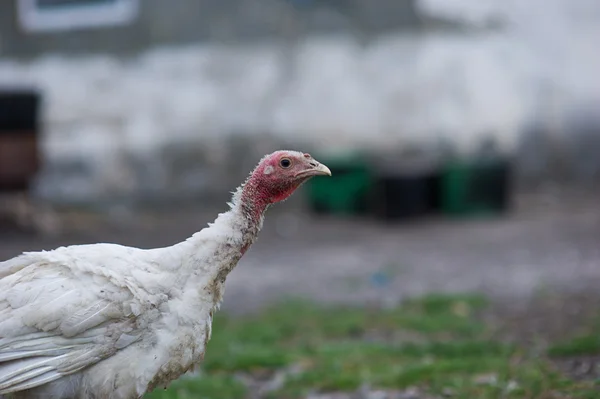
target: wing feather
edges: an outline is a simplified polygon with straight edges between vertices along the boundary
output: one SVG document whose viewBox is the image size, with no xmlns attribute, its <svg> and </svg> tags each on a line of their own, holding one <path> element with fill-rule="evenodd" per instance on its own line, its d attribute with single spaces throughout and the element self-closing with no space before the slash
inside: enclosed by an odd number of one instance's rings
<svg viewBox="0 0 600 399">
<path fill-rule="evenodd" d="M 142 332 L 136 330 L 136 317 L 130 309 L 144 309 L 147 305 L 137 298 L 131 287 L 143 291 L 134 281 L 123 276 L 121 282 L 117 281 L 119 273 L 109 270 L 96 273 L 95 259 L 61 257 L 52 251 L 26 254 L 5 262 L 0 262 L 0 395 L 36 387 L 76 372 L 90 366 L 139 340 Z"/>
<path fill-rule="evenodd" d="M 113 318 L 118 318 L 123 316 L 121 309 L 116 305 L 105 300 L 101 300 L 92 304 L 88 308 L 83 308 L 77 311 L 72 315 L 68 317 L 60 324 L 59 328 L 65 337 L 72 337 L 99 325 Z"/>
<path fill-rule="evenodd" d="M 29 379 L 21 383 L 15 384 L 4 390 L 0 388 L 0 394 L 7 394 L 29 389 L 34 388 L 53 381 L 57 380 L 64 376 L 54 371 L 49 371 L 45 373 L 35 377 Z"/>
</svg>

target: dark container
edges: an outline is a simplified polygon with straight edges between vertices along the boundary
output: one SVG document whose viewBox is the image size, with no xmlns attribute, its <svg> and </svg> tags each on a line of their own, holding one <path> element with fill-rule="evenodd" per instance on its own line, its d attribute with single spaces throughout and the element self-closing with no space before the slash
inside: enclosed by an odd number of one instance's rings
<svg viewBox="0 0 600 399">
<path fill-rule="evenodd" d="M 407 220 L 412 219 L 436 212 L 439 206 L 438 194 L 439 182 L 439 172 L 435 169 L 408 171 L 394 173 L 389 171 L 377 174 L 374 180 L 373 194 L 371 204 L 374 214 L 378 217 L 387 220 Z"/>
<path fill-rule="evenodd" d="M 368 196 L 372 183 L 369 163 L 364 155 L 353 153 L 337 156 L 315 155 L 315 158 L 327 165 L 332 172 L 332 177 L 311 179 L 307 184 L 308 203 L 311 211 L 321 214 L 356 215 L 366 214 L 368 210 Z"/>
<path fill-rule="evenodd" d="M 32 179 L 38 171 L 40 166 L 39 151 L 39 116 L 40 98 L 36 92 L 25 90 L 0 90 L 0 191 L 27 190 Z"/>
<path fill-rule="evenodd" d="M 496 159 L 467 162 L 454 162 L 447 165 L 442 176 L 441 185 L 441 191 L 442 209 L 445 214 L 459 216 L 479 215 L 505 213 L 510 207 L 511 170 L 509 160 L 498 158 Z"/>
</svg>

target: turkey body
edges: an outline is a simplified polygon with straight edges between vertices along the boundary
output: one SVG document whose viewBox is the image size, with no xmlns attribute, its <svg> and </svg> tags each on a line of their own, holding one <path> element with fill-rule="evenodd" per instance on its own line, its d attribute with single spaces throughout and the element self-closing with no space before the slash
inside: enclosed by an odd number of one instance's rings
<svg viewBox="0 0 600 399">
<path fill-rule="evenodd" d="M 331 175 L 331 171 L 308 154 L 294 151 L 277 151 L 264 157 L 243 185 L 234 193 L 229 211 L 220 214 L 212 224 L 181 243 L 167 247 L 147 250 L 111 244 L 99 244 L 62 247 L 52 251 L 30 252 L 0 263 L 0 399 L 10 395 L 15 398 L 40 399 L 136 399 L 158 386 L 165 386 L 202 360 L 211 334 L 212 315 L 222 301 L 225 279 L 256 238 L 263 225 L 264 212 L 270 205 L 288 198 L 303 182 L 315 175 Z"/>
<path fill-rule="evenodd" d="M 231 211 L 221 214 L 214 223 L 185 241 L 170 247 L 146 250 L 111 244 L 99 244 L 64 247 L 51 251 L 26 253 L 0 264 L 0 396 L 13 392 L 15 398 L 127 399 L 140 397 L 157 386 L 166 385 L 203 359 L 206 344 L 210 338 L 212 317 L 222 298 L 225 276 L 237 263 L 243 252 L 254 240 L 262 224 L 250 225 L 234 206 Z"/>
</svg>

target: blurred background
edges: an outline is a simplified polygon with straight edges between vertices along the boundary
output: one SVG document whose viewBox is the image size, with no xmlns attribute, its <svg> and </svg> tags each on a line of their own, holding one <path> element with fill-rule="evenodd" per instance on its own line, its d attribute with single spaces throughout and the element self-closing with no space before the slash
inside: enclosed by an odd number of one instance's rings
<svg viewBox="0 0 600 399">
<path fill-rule="evenodd" d="M 229 278 L 224 308 L 226 314 L 249 314 L 291 296 L 329 304 L 395 308 L 409 298 L 428 298 L 417 309 L 429 309 L 431 295 L 451 295 L 432 302 L 454 311 L 474 302 L 450 296 L 468 292 L 483 293 L 502 309 L 489 312 L 498 318 L 535 321 L 535 326 L 512 332 L 520 338 L 555 323 L 562 339 L 592 311 L 600 276 L 600 5 L 596 0 L 170 0 L 8 0 L 0 3 L 0 260 L 27 250 L 51 249 L 59 245 L 106 241 L 147 248 L 180 242 L 212 220 L 263 154 L 284 148 L 309 152 L 332 169 L 334 177 L 314 179 L 288 201 L 269 210 L 263 235 Z M 230 397 L 267 397 L 247 383 Z M 221 387 L 240 382 L 217 381 L 203 391 L 227 398 Z M 351 391 L 371 380 L 362 373 L 348 377 Z M 307 311 L 306 323 L 320 324 L 319 313 Z M 228 337 L 240 345 L 252 338 Z M 214 372 L 231 371 L 218 362 Z M 361 327 L 370 321 L 350 318 Z M 294 397 L 290 390 L 275 397 Z M 335 391 L 339 385 L 319 387 Z"/>
</svg>

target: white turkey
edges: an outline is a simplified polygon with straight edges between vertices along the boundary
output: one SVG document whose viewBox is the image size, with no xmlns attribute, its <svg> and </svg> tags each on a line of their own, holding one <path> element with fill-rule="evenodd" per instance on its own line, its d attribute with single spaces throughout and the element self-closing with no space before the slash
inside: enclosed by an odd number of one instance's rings
<svg viewBox="0 0 600 399">
<path fill-rule="evenodd" d="M 225 279 L 256 238 L 262 226 L 264 214 L 269 205 L 287 198 L 304 182 L 315 175 L 331 175 L 330 170 L 305 153 L 293 151 L 278 151 L 264 157 L 245 182 L 235 192 L 228 211 L 219 215 L 214 222 L 183 242 L 167 247 L 147 250 L 113 244 L 98 244 L 63 247 L 51 251 L 29 252 L 0 263 L 0 398 L 79 399 L 123 399 L 138 398 L 158 386 L 163 387 L 202 361 L 211 332 L 212 315 L 222 300 Z"/>
</svg>

